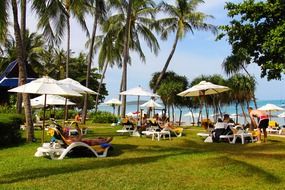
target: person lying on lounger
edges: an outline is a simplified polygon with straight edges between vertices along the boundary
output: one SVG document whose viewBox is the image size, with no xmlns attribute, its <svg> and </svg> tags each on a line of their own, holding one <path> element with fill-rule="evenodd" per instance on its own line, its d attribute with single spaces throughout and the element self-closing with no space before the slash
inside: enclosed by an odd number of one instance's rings
<svg viewBox="0 0 285 190">
<path fill-rule="evenodd" d="M 76 130 L 77 130 L 78 134 L 77 136 L 69 136 L 65 133 L 64 133 L 62 128 L 60 125 L 56 124 L 57 127 L 55 128 L 57 129 L 53 135 L 53 138 L 60 140 L 62 139 L 66 144 L 70 144 L 74 142 L 83 142 L 89 145 L 89 146 L 100 145 L 105 144 L 111 142 L 113 138 L 111 137 L 106 137 L 108 138 L 103 137 L 99 137 L 92 139 L 81 138 L 83 137 L 83 136 L 79 127 L 77 123 L 75 126 Z"/>
</svg>

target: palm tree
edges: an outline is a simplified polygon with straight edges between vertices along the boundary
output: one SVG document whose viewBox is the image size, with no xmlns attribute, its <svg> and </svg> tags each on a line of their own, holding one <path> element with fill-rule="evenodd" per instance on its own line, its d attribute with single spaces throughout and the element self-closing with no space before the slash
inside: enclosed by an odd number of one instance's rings
<svg viewBox="0 0 285 190">
<path fill-rule="evenodd" d="M 93 45 L 94 47 L 96 33 L 98 21 L 103 17 L 104 17 L 106 11 L 105 8 L 105 4 L 104 0 L 96 0 L 95 3 L 95 7 L 92 7 L 93 12 L 94 16 L 93 26 L 93 30 L 91 38 L 91 42 L 89 46 L 89 52 L 87 60 L 88 62 L 87 67 L 86 82 L 86 86 L 88 89 L 89 85 L 89 79 L 90 75 L 94 49 Z M 84 102 L 82 117 L 82 121 L 81 122 L 85 124 L 86 117 L 87 113 L 87 105 L 88 95 L 86 94 L 85 93 Z"/>
<path fill-rule="evenodd" d="M 121 58 L 122 51 L 122 47 L 115 47 L 115 43 L 114 43 L 116 39 L 114 34 L 113 34 L 111 30 L 104 35 L 98 36 L 96 41 L 97 41 L 94 48 L 99 50 L 98 60 L 99 70 L 101 70 L 102 75 L 100 81 L 97 92 L 99 93 L 99 94 L 96 95 L 95 111 L 97 111 L 99 96 L 101 90 L 101 87 L 103 83 L 103 79 L 105 78 L 105 74 L 109 65 L 110 66 L 112 67 L 116 64 L 120 67 L 121 67 L 122 61 L 122 56 Z"/>
<path fill-rule="evenodd" d="M 241 70 L 245 71 L 245 72 L 250 78 L 253 77 L 246 69 L 247 63 L 250 63 L 250 59 L 242 53 L 241 53 L 242 51 L 234 55 L 229 56 L 223 61 L 222 66 L 222 67 L 225 72 L 229 77 L 229 75 L 238 74 Z M 254 91 L 249 91 L 249 92 L 252 96 L 255 107 L 257 110 L 257 104 L 256 100 L 255 93 Z"/>
<path fill-rule="evenodd" d="M 256 87 L 256 85 L 255 78 L 240 74 L 236 74 L 229 78 L 227 82 L 229 87 L 231 88 L 230 95 L 231 99 L 235 102 L 240 105 L 245 119 L 246 121 L 246 113 L 244 107 L 246 103 L 247 108 L 248 106 L 249 108 L 249 103 L 252 97 L 252 94 L 247 92 L 252 91 L 254 91 Z"/>
<path fill-rule="evenodd" d="M 16 43 L 17 61 L 19 69 L 19 85 L 22 85 L 26 83 L 26 77 L 27 79 L 26 72 L 26 59 L 25 61 L 26 56 L 25 47 L 25 43 L 23 37 L 25 33 L 21 31 L 18 20 L 18 5 L 16 0 L 12 0 L 11 2 L 12 8 L 13 18 L 14 36 L 15 34 Z M 25 116 L 27 128 L 27 141 L 31 141 L 34 137 L 33 123 L 32 118 L 31 106 L 30 102 L 30 98 L 28 94 L 23 94 L 23 99 L 25 112 Z M 22 8 L 26 6 L 22 5 Z M 23 3 L 24 2 L 25 4 L 25 1 L 21 2 Z M 25 30 L 25 28 L 22 29 Z"/>
<path fill-rule="evenodd" d="M 209 30 L 214 33 L 218 30 L 213 25 L 205 23 L 206 18 L 207 19 L 212 17 L 201 12 L 196 11 L 198 5 L 204 2 L 203 0 L 176 0 L 176 6 L 172 5 L 162 2 L 160 5 L 161 10 L 170 16 L 168 18 L 164 18 L 157 20 L 156 26 L 154 26 L 161 34 L 161 38 L 165 41 L 170 33 L 175 32 L 175 39 L 173 44 L 172 49 L 160 74 L 156 82 L 154 90 L 155 92 L 158 87 L 166 71 L 175 52 L 178 41 L 182 39 L 186 36 L 187 32 L 191 32 L 194 33 L 194 30 L 203 30 L 207 31 Z"/>
<path fill-rule="evenodd" d="M 47 0 L 32 0 L 32 9 L 36 11 L 36 12 L 39 17 L 38 27 L 43 29 L 43 35 L 47 38 L 49 42 L 53 44 L 54 42 L 57 44 L 62 41 L 64 35 L 65 27 L 67 32 L 67 47 L 66 68 L 65 72 L 67 78 L 69 74 L 70 45 L 70 18 L 72 14 L 86 32 L 87 36 L 89 33 L 84 19 L 87 9 L 89 5 L 89 0 L 51 0 L 53 1 Z"/>
<path fill-rule="evenodd" d="M 127 66 L 130 62 L 129 50 L 133 50 L 139 53 L 140 58 L 145 62 L 145 57 L 140 44 L 140 40 L 139 36 L 143 37 L 151 51 L 157 54 L 159 47 L 159 45 L 155 36 L 152 32 L 150 28 L 154 21 L 154 16 L 157 11 L 154 1 L 150 0 L 144 0 L 138 1 L 131 0 L 127 1 L 117 1 L 113 2 L 113 6 L 118 9 L 119 13 L 115 15 L 111 16 L 107 22 L 110 22 L 110 27 L 115 28 L 116 27 L 117 32 L 116 37 L 117 35 L 116 46 L 122 47 L 120 44 L 123 44 L 123 51 L 122 55 L 123 59 L 122 70 L 122 87 L 119 91 L 125 91 L 127 88 Z M 122 98 L 121 116 L 125 116 L 126 106 L 126 98 L 124 95 Z"/>
</svg>

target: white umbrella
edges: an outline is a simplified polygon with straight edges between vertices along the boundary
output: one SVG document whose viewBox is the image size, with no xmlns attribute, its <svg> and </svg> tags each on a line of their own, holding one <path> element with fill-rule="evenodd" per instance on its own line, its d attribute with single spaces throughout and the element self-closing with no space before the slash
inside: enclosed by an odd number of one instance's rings
<svg viewBox="0 0 285 190">
<path fill-rule="evenodd" d="M 278 117 L 285 118 L 285 112 L 282 112 L 282 113 L 278 115 Z"/>
<path fill-rule="evenodd" d="M 57 95 L 47 95 L 46 100 L 46 105 L 65 105 L 65 98 Z M 39 96 L 35 98 L 31 99 L 31 105 L 32 107 L 36 107 L 39 108 L 44 107 L 44 103 L 45 95 L 40 95 L 42 96 Z M 67 100 L 67 105 L 74 105 L 76 104 L 72 102 L 68 100 Z"/>
<path fill-rule="evenodd" d="M 178 95 L 181 96 L 185 97 L 188 96 L 201 96 L 215 94 L 223 92 L 230 90 L 231 89 L 225 86 L 213 84 L 213 83 L 205 81 L 201 81 L 199 84 L 195 85 L 192 87 L 184 91 L 179 93 Z"/>
<path fill-rule="evenodd" d="M 98 93 L 86 87 L 77 81 L 73 79 L 69 78 L 65 78 L 65 79 L 60 80 L 57 82 L 63 83 L 69 86 L 69 88 L 70 88 L 75 91 L 82 94 L 86 93 L 89 94 L 98 94 Z"/>
<path fill-rule="evenodd" d="M 162 108 L 163 106 L 157 103 L 152 99 L 151 99 L 145 103 L 141 105 L 140 106 L 140 107 L 153 108 Z"/>
<path fill-rule="evenodd" d="M 123 103 L 119 100 L 114 98 L 109 100 L 105 102 L 104 103 L 104 104 L 111 105 L 113 108 L 113 114 L 115 114 L 115 107 L 116 105 L 120 105 Z"/>
<path fill-rule="evenodd" d="M 185 97 L 194 96 L 201 96 L 202 99 L 203 100 L 204 96 L 207 95 L 215 94 L 223 92 L 230 90 L 231 89 L 225 86 L 213 84 L 213 83 L 205 81 L 201 81 L 199 84 L 195 85 L 192 87 L 178 94 L 177 95 Z M 201 102 L 201 110 L 203 106 L 203 101 L 202 101 Z"/>
<path fill-rule="evenodd" d="M 137 108 L 137 112 L 139 112 L 139 102 L 140 96 L 156 97 L 159 97 L 159 95 L 149 92 L 141 87 L 139 87 L 141 86 L 137 87 L 121 92 L 120 95 L 127 95 L 134 96 L 138 96 Z"/>
<path fill-rule="evenodd" d="M 282 108 L 276 105 L 272 104 L 267 104 L 263 106 L 257 109 L 259 110 L 268 111 L 269 112 L 270 120 L 271 118 L 271 112 L 279 111 L 283 111 L 285 109 L 283 108 Z"/>
<path fill-rule="evenodd" d="M 44 140 L 44 135 L 45 117 L 46 97 L 49 94 L 53 95 L 72 96 L 81 96 L 81 95 L 64 84 L 57 81 L 49 77 L 46 76 L 35 80 L 31 82 L 17 87 L 9 90 L 9 92 L 25 93 L 34 94 L 43 94 L 45 95 L 44 102 L 44 110 L 43 119 L 42 138 L 42 143 Z"/>
<path fill-rule="evenodd" d="M 71 89 L 81 94 L 98 94 L 98 93 L 86 87 L 77 81 L 73 79 L 69 78 L 64 78 L 66 79 L 59 80 L 59 82 L 64 84 L 68 86 Z M 63 119 L 68 119 L 66 118 L 68 113 L 67 114 L 68 110 L 67 104 L 65 104 L 65 118 Z M 65 101 L 67 102 L 67 98 Z"/>
<path fill-rule="evenodd" d="M 258 109 L 258 110 L 269 111 L 282 111 L 285 109 L 283 108 L 273 104 L 267 104 L 259 108 Z"/>
</svg>

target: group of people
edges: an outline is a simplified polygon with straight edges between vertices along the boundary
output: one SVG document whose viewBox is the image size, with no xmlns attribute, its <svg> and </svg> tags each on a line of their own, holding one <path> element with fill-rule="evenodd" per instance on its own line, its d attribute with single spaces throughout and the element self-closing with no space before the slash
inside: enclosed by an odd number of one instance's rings
<svg viewBox="0 0 285 190">
<path fill-rule="evenodd" d="M 256 134 L 257 139 L 257 143 L 261 143 L 261 136 L 262 132 L 264 137 L 263 141 L 266 142 L 267 140 L 267 132 L 266 128 L 268 127 L 269 123 L 269 119 L 268 114 L 264 111 L 260 110 L 256 110 L 249 106 L 248 111 L 250 117 L 251 123 L 252 128 L 257 129 L 257 136 Z M 213 134 L 213 141 L 219 141 L 219 137 L 220 135 L 229 134 L 231 131 L 229 127 L 231 125 L 235 125 L 235 122 L 230 118 L 228 114 L 225 114 L 223 118 L 224 119 L 218 119 L 218 122 L 212 127 L 214 128 L 212 132 Z M 209 122 L 207 122 L 209 128 Z"/>
</svg>

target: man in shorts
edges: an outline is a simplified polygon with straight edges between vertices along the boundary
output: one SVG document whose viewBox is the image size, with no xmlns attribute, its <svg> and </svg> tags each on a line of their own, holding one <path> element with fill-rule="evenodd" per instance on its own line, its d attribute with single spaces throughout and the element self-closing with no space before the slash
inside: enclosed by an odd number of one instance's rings
<svg viewBox="0 0 285 190">
<path fill-rule="evenodd" d="M 257 135 L 258 140 L 257 143 L 261 143 L 261 129 L 262 129 L 264 136 L 264 142 L 266 142 L 267 138 L 267 133 L 266 128 L 267 128 L 269 123 L 269 119 L 267 113 L 265 111 L 259 110 L 253 110 L 252 106 L 251 108 L 250 106 L 248 109 L 251 120 L 253 126 L 258 129 L 258 137 Z M 256 117 L 258 121 L 258 125 L 254 118 L 255 117 Z"/>
</svg>

